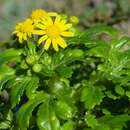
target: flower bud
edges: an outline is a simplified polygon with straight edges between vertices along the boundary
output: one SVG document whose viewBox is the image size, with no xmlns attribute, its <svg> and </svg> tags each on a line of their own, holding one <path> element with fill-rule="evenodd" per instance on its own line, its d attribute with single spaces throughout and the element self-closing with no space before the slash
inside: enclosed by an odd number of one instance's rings
<svg viewBox="0 0 130 130">
<path fill-rule="evenodd" d="M 35 56 L 30 56 L 26 58 L 26 60 L 27 64 L 32 65 L 34 64 L 36 60 Z"/>
<path fill-rule="evenodd" d="M 25 61 L 25 60 L 21 62 L 20 67 L 23 69 L 27 69 L 28 67 L 28 66 Z"/>
<path fill-rule="evenodd" d="M 71 16 L 70 18 L 70 22 L 74 24 L 78 24 L 79 22 L 79 21 L 78 17 L 74 16 Z"/>
<path fill-rule="evenodd" d="M 33 71 L 37 73 L 41 71 L 42 69 L 42 68 L 41 64 L 35 64 L 32 69 L 33 69 Z"/>
</svg>

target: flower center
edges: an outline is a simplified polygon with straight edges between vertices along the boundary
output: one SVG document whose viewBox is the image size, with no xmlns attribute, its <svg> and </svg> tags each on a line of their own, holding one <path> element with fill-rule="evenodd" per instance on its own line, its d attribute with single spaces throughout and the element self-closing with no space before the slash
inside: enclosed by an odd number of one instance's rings
<svg viewBox="0 0 130 130">
<path fill-rule="evenodd" d="M 33 29 L 33 25 L 26 24 L 22 24 L 24 25 L 21 25 L 20 31 L 24 33 L 31 32 Z"/>
<path fill-rule="evenodd" d="M 59 27 L 55 25 L 52 25 L 48 27 L 46 31 L 47 35 L 53 38 L 58 37 L 60 34 L 60 28 Z"/>
</svg>

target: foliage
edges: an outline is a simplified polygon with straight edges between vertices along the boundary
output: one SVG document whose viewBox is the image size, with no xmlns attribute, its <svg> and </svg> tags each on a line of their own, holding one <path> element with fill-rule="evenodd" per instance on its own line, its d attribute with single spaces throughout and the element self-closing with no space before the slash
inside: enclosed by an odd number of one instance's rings
<svg viewBox="0 0 130 130">
<path fill-rule="evenodd" d="M 18 44 L 18 40 L 14 40 L 14 44 L 13 48 L 9 48 L 0 53 L 0 92 L 1 98 L 0 113 L 2 114 L 2 118 L 0 118 L 0 129 L 25 130 L 38 130 L 90 130 L 121 130 L 129 129 L 130 113 L 129 109 L 130 89 L 129 87 L 130 83 L 130 51 L 129 46 L 130 38 L 124 36 L 120 37 L 118 30 L 114 29 L 114 28 L 102 25 L 97 25 L 83 32 L 77 31 L 75 36 L 66 40 L 69 46 L 56 52 L 51 48 L 47 51 L 41 46 L 37 45 L 35 40 L 29 40 L 24 44 Z M 106 35 L 110 38 L 105 40 L 100 36 Z M 9 95 L 9 99 L 5 99 L 5 92 Z"/>
</svg>

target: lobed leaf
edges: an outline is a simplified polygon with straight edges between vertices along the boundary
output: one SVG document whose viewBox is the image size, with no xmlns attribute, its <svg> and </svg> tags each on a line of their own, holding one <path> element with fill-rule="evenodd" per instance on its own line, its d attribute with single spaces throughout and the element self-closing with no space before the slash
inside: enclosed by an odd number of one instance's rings
<svg viewBox="0 0 130 130">
<path fill-rule="evenodd" d="M 52 105 L 50 100 L 49 99 L 44 102 L 43 103 L 39 108 L 37 116 L 37 123 L 40 130 L 60 130 L 60 123 L 57 117 L 56 116 L 55 112 L 53 108 L 53 105 Z"/>
<path fill-rule="evenodd" d="M 22 106 L 18 112 L 17 114 L 17 118 L 19 126 L 22 130 L 27 130 L 27 129 L 29 126 L 29 121 L 31 117 L 33 110 L 40 104 L 45 102 L 45 101 L 48 97 L 49 96 L 45 93 L 37 93 L 33 99 L 28 101 L 28 102 L 23 105 Z"/>
</svg>

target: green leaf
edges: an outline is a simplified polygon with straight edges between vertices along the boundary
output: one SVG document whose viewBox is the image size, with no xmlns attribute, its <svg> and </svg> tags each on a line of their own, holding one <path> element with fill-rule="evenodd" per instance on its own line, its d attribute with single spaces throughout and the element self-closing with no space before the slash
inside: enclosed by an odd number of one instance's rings
<svg viewBox="0 0 130 130">
<path fill-rule="evenodd" d="M 3 76 L 8 75 L 13 75 L 15 72 L 15 70 L 10 67 L 6 65 L 1 65 L 0 68 L 0 80 Z"/>
<path fill-rule="evenodd" d="M 26 88 L 26 96 L 27 94 L 28 98 L 32 98 L 33 94 L 35 93 L 37 88 L 38 88 L 39 79 L 36 77 L 31 77 L 31 79 L 29 83 Z"/>
<path fill-rule="evenodd" d="M 29 121 L 31 117 L 32 113 L 32 112 L 35 108 L 36 107 L 40 104 L 44 102 L 45 102 L 45 101 L 48 97 L 48 95 L 44 93 L 37 93 L 33 99 L 28 101 L 28 102 L 23 105 L 22 106 L 18 112 L 17 114 L 17 118 L 19 126 L 22 130 L 27 130 L 27 129 L 29 126 Z"/>
<path fill-rule="evenodd" d="M 6 129 L 7 130 L 10 126 L 10 122 L 9 121 L 5 121 L 1 123 L 0 124 L 0 129 Z"/>
<path fill-rule="evenodd" d="M 1 79 L 3 80 L 0 80 L 0 93 L 2 89 L 5 88 L 6 88 L 5 85 L 7 83 L 11 80 L 14 79 L 14 76 L 10 75 L 11 76 L 5 76 Z"/>
<path fill-rule="evenodd" d="M 16 106 L 19 102 L 21 97 L 23 94 L 26 87 L 30 81 L 30 78 L 28 77 L 19 77 L 21 78 L 17 78 L 14 82 L 15 82 L 11 91 L 11 100 L 12 108 Z"/>
<path fill-rule="evenodd" d="M 125 90 L 120 86 L 118 84 L 115 88 L 115 92 L 120 95 L 124 95 L 125 94 Z"/>
<path fill-rule="evenodd" d="M 73 44 L 77 43 L 75 44 L 81 44 L 81 43 L 86 45 L 86 48 L 89 44 L 89 46 L 93 46 L 93 43 L 94 45 L 96 41 L 97 43 L 98 38 L 95 38 L 96 36 L 104 33 L 109 35 L 112 36 L 116 36 L 118 34 L 118 30 L 110 26 L 102 25 L 96 25 L 87 30 L 75 37 L 70 39 L 69 42 L 69 43 Z"/>
<path fill-rule="evenodd" d="M 70 120 L 65 123 L 63 125 L 61 129 L 62 130 L 74 130 L 74 124 L 76 124 L 72 121 Z"/>
<path fill-rule="evenodd" d="M 130 120 L 130 116 L 125 114 L 121 114 L 123 115 L 112 116 L 114 115 L 107 115 L 103 116 L 99 119 L 99 123 L 106 124 L 112 129 L 117 129 L 122 130 L 122 129 L 126 124 L 126 122 Z"/>
<path fill-rule="evenodd" d="M 81 97 L 81 101 L 85 103 L 85 107 L 88 109 L 92 109 L 96 106 L 94 105 L 99 105 L 102 101 L 102 100 L 104 97 L 104 95 L 101 88 L 98 87 L 100 86 L 93 86 L 89 85 L 91 86 L 86 86 L 82 91 Z"/>
<path fill-rule="evenodd" d="M 94 26 L 89 29 L 85 32 L 86 34 L 84 35 L 91 35 L 93 38 L 93 35 L 97 35 L 103 33 L 105 33 L 112 36 L 115 35 L 119 34 L 118 33 L 118 30 L 117 29 L 110 26 L 102 25 L 98 25 Z"/>
<path fill-rule="evenodd" d="M 2 64 L 2 63 L 10 61 L 15 59 L 16 61 L 17 57 L 18 59 L 21 53 L 21 50 L 16 50 L 12 48 L 10 49 L 6 49 L 6 51 L 0 53 L 0 64 Z"/>
<path fill-rule="evenodd" d="M 63 65 L 66 64 L 66 65 L 73 62 L 77 60 L 81 60 L 84 54 L 82 50 L 80 49 L 68 49 L 66 50 L 65 50 L 61 52 L 57 53 L 53 56 L 52 63 L 54 67 L 54 68 L 58 68 L 58 67 Z"/>
<path fill-rule="evenodd" d="M 7 113 L 7 117 L 5 121 L 0 123 L 0 129 L 7 129 L 11 127 L 11 123 L 13 119 L 13 114 L 9 109 L 8 115 Z"/>
<path fill-rule="evenodd" d="M 116 129 L 112 129 L 108 126 L 110 125 L 105 124 L 101 124 L 94 129 L 96 130 L 114 130 Z"/>
<path fill-rule="evenodd" d="M 112 41 L 111 47 L 112 46 L 114 45 L 115 48 L 119 48 L 119 49 L 124 46 L 124 45 L 129 43 L 130 42 L 130 38 L 128 37 L 122 37 L 121 39 L 117 40 L 117 39 Z"/>
<path fill-rule="evenodd" d="M 94 46 L 96 47 L 94 47 L 88 51 L 88 54 L 94 56 L 104 58 L 108 57 L 108 53 L 110 49 L 110 45 L 107 43 L 103 41 L 99 41 L 101 42 L 96 42 L 98 43 Z M 101 63 L 101 65 L 102 65 L 102 64 Z"/>
<path fill-rule="evenodd" d="M 71 67 L 61 66 L 63 67 L 59 67 L 57 70 L 57 71 L 62 77 L 69 78 L 71 77 L 73 72 Z"/>
<path fill-rule="evenodd" d="M 48 84 L 51 94 L 55 95 L 55 97 L 61 101 L 68 103 L 69 105 L 73 105 L 74 101 L 72 98 L 71 94 L 72 92 L 72 90 L 69 85 L 68 81 L 66 81 L 66 79 L 61 78 L 54 76 L 56 77 L 54 77 L 50 79 Z"/>
<path fill-rule="evenodd" d="M 50 101 L 49 99 L 45 101 L 39 108 L 37 116 L 37 123 L 40 130 L 60 130 L 60 123 L 56 116 L 55 112 L 53 108 L 53 106 Z"/>
<path fill-rule="evenodd" d="M 70 106 L 66 103 L 61 101 L 57 101 L 55 107 L 56 115 L 60 118 L 66 120 L 73 117 L 73 111 L 71 107 L 72 106 Z"/>
<path fill-rule="evenodd" d="M 126 97 L 127 95 L 130 99 L 130 91 L 126 91 Z"/>
<path fill-rule="evenodd" d="M 99 125 L 97 120 L 95 116 L 95 115 L 90 114 L 86 114 L 85 120 L 87 124 L 89 127 L 94 128 Z"/>
<path fill-rule="evenodd" d="M 111 93 L 113 92 L 109 91 L 105 91 L 105 94 L 110 98 L 116 100 L 118 97 Z"/>
</svg>

